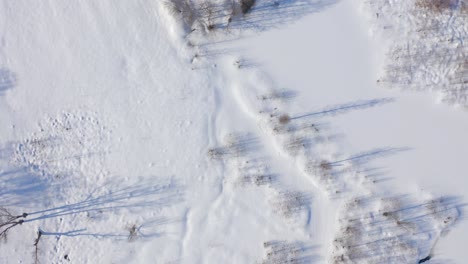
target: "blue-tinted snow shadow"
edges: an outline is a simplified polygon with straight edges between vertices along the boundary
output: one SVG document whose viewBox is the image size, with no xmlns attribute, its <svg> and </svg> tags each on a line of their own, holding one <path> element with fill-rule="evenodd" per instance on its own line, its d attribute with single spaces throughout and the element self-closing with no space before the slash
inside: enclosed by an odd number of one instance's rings
<svg viewBox="0 0 468 264">
<path fill-rule="evenodd" d="M 392 180 L 392 177 L 388 173 L 388 168 L 384 166 L 376 166 L 372 163 L 379 159 L 384 159 L 391 156 L 399 155 L 412 149 L 405 147 L 395 148 L 397 147 L 383 147 L 381 148 L 376 148 L 350 155 L 344 156 L 344 158 L 333 160 L 312 160 L 308 163 L 306 168 L 309 172 L 320 175 L 323 177 L 334 179 L 336 181 L 341 182 L 345 180 L 347 176 L 354 175 L 360 175 L 366 184 L 377 184 Z M 344 188 L 329 197 L 335 199 L 339 199 L 343 198 L 343 194 L 349 192 L 348 188 Z"/>
<path fill-rule="evenodd" d="M 68 237 L 91 237 L 99 239 L 128 240 L 126 241 L 132 242 L 136 240 L 143 240 L 157 238 L 165 235 L 164 226 L 180 222 L 180 220 L 163 218 L 157 218 L 145 221 L 141 224 L 137 224 L 124 228 L 120 231 L 113 230 L 112 232 L 102 232 L 90 231 L 86 228 L 77 229 L 68 231 L 64 231 L 60 232 L 54 231 L 53 232 L 45 231 L 40 228 L 39 231 L 44 236 L 52 236 L 59 237 L 63 236 Z M 118 227 L 110 227 L 108 228 L 118 229 Z"/>
<path fill-rule="evenodd" d="M 17 81 L 16 74 L 12 72 L 6 68 L 0 68 L 0 96 L 4 94 L 5 92 L 6 91 L 15 87 L 17 83 Z"/>
<path fill-rule="evenodd" d="M 0 173 L 1 188 L 0 193 L 0 199 L 2 206 L 11 207 L 25 207 L 33 201 L 37 201 L 41 196 L 45 195 L 48 190 L 49 185 L 48 182 L 35 172 L 31 171 L 26 167 L 20 167 L 18 168 L 13 168 L 7 171 Z"/>
<path fill-rule="evenodd" d="M 388 147 L 384 148 L 377 148 L 367 151 L 355 154 L 347 158 L 339 160 L 329 162 L 328 164 L 331 166 L 339 166 L 343 164 L 345 162 L 352 162 L 357 165 L 360 166 L 366 165 L 368 163 L 376 159 L 380 158 L 384 158 L 389 156 L 398 154 L 398 153 L 411 150 L 411 149 L 406 147 L 404 148 L 397 148 Z"/>
<path fill-rule="evenodd" d="M 91 218 L 112 210 L 116 212 L 123 209 L 132 214 L 137 214 L 143 210 L 159 209 L 183 201 L 184 197 L 184 188 L 169 177 L 140 177 L 138 183 L 114 182 L 109 182 L 101 186 L 95 186 L 89 190 L 83 190 L 89 194 L 82 201 L 72 202 L 75 197 L 66 197 L 73 187 L 73 178 L 79 176 L 72 173 L 65 175 L 48 175 L 46 170 L 39 168 L 36 163 L 32 164 L 23 159 L 21 144 L 17 142 L 11 142 L 4 145 L 0 150 L 0 207 L 6 208 L 13 213 L 28 213 L 23 223 L 84 213 Z M 60 144 L 60 140 L 55 140 L 53 144 Z M 237 147 L 243 150 L 245 146 L 241 145 Z M 63 204 L 58 206 L 50 206 L 52 205 Z"/>
<path fill-rule="evenodd" d="M 297 241 L 272 240 L 263 243 L 263 245 L 266 255 L 261 263 L 291 263 L 295 264 L 318 263 L 323 263 L 323 258 L 318 255 L 319 247 L 311 245 L 308 243 Z"/>
<path fill-rule="evenodd" d="M 55 162 L 55 160 L 48 160 L 41 155 L 41 150 L 48 145 L 60 146 L 63 142 L 57 138 L 45 138 L 32 141 L 16 141 L 3 144 L 0 150 L 0 196 L 1 206 L 29 211 L 29 208 L 37 208 L 42 206 L 51 202 L 50 198 L 61 199 L 65 198 L 66 189 L 77 175 L 72 172 L 64 172 L 59 175 L 53 174 L 48 169 L 49 162 Z M 62 159 L 80 159 L 90 154 L 86 154 L 81 156 L 59 157 Z M 35 147 L 31 148 L 32 144 Z"/>
<path fill-rule="evenodd" d="M 351 102 L 333 106 L 327 107 L 321 110 L 317 111 L 293 116 L 290 118 L 291 120 L 316 117 L 333 116 L 340 114 L 344 114 L 352 111 L 361 110 L 383 105 L 388 103 L 392 103 L 396 100 L 392 98 L 377 98 L 379 99 L 362 100 Z"/>
<path fill-rule="evenodd" d="M 244 37 L 243 32 L 262 32 L 277 28 L 281 28 L 298 20 L 307 15 L 323 11 L 339 2 L 339 0 L 256 0 L 254 5 L 247 13 L 243 14 L 240 10 L 239 6 L 230 1 L 221 4 L 192 7 L 195 11 L 195 13 L 201 15 L 201 20 L 211 25 L 205 25 L 205 29 L 201 28 L 192 28 L 187 37 L 189 44 L 205 48 L 196 54 L 192 61 L 193 64 L 197 56 L 204 57 L 212 57 L 234 53 L 238 49 L 226 49 L 226 47 L 220 47 L 220 44 L 231 42 Z M 235 66 L 241 68 L 251 68 L 259 66 L 259 62 L 245 60 Z M 198 35 L 201 30 L 203 38 L 192 38 L 192 34 Z M 216 35 L 222 38 L 211 38 Z M 204 67 L 197 67 L 193 69 L 201 69 Z"/>
<path fill-rule="evenodd" d="M 123 209 L 137 214 L 139 210 L 149 210 L 169 206 L 184 200 L 182 187 L 173 181 L 169 184 L 161 183 L 156 183 L 154 180 L 148 179 L 139 181 L 139 183 L 130 185 L 117 185 L 116 188 L 109 188 L 108 184 L 90 192 L 87 198 L 80 201 L 55 207 L 28 213 L 28 218 L 24 222 L 30 222 L 45 219 L 85 213 L 89 216 L 96 212 L 101 213 Z M 98 189 L 101 189 L 100 194 L 93 193 Z"/>
<path fill-rule="evenodd" d="M 424 263 L 436 257 L 439 252 L 434 250 L 440 237 L 454 228 L 464 217 L 463 211 L 466 206 L 461 197 L 453 196 L 445 196 L 424 200 L 412 194 L 394 195 L 373 194 L 367 196 L 357 197 L 347 204 L 347 210 L 351 212 L 349 216 L 339 220 L 343 225 L 335 240 L 336 246 L 346 249 L 339 255 L 334 258 L 345 262 L 362 263 L 372 262 L 387 263 L 405 259 L 407 263 Z"/>
<path fill-rule="evenodd" d="M 19 162 L 14 160 L 15 150 L 16 146 L 15 143 L 9 142 L 0 148 L 0 201 L 2 207 L 16 207 L 23 208 L 31 206 L 37 206 L 37 203 L 41 201 L 42 197 L 46 197 L 49 191 L 50 183 L 33 165 Z"/>
<path fill-rule="evenodd" d="M 233 18 L 229 25 L 217 25 L 221 28 L 234 29 L 251 29 L 257 31 L 265 31 L 273 28 L 277 28 L 292 23 L 309 14 L 320 12 L 327 8 L 332 6 L 338 2 L 338 0 L 324 0 L 320 1 L 302 0 L 257 0 L 256 2 L 250 11 L 238 18 Z"/>
</svg>

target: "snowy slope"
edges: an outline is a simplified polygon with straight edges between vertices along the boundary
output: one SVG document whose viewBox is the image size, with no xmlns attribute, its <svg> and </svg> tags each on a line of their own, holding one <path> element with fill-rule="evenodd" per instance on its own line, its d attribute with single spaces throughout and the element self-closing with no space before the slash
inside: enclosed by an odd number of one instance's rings
<svg viewBox="0 0 468 264">
<path fill-rule="evenodd" d="M 194 73 L 178 55 L 163 26 L 164 21 L 154 1 L 119 3 L 109 1 L 97 3 L 87 2 L 65 3 L 54 2 L 2 1 L 2 65 L 16 75 L 16 84 L 2 95 L 2 170 L 5 205 L 16 213 L 29 212 L 28 223 L 9 233 L 9 243 L 2 244 L 2 252 L 22 252 L 14 254 L 2 254 L 2 263 L 31 262 L 34 249 L 33 244 L 38 228 L 49 234 L 41 239 L 39 255 L 43 263 L 65 262 L 64 255 L 76 263 L 138 262 L 142 260 L 173 260 L 179 258 L 184 249 L 183 241 L 190 223 L 184 216 L 190 206 L 185 201 L 208 199 L 216 193 L 205 181 L 214 181 L 204 154 L 210 139 L 209 115 L 213 112 L 213 100 L 208 77 Z M 129 230 L 134 224 L 141 239 L 128 244 Z M 193 192 L 187 192 L 187 186 L 194 186 Z"/>
<path fill-rule="evenodd" d="M 367 34 L 372 23 L 362 18 L 359 3 L 352 1 L 259 1 L 247 12 L 242 5 L 232 5 L 231 1 L 175 1 L 176 6 L 157 1 L 139 0 L 135 1 L 38 1 L 0 1 L 0 180 L 3 207 L 25 222 L 10 229 L 0 248 L 0 263 L 285 263 L 416 263 L 430 255 L 433 261 L 453 260 L 462 264 L 462 245 L 468 229 L 462 220 L 461 207 L 465 183 L 462 165 L 468 148 L 463 140 L 467 127 L 464 112 L 433 104 L 428 97 L 386 90 L 376 84 L 389 42 Z M 457 232 L 439 239 L 454 227 Z"/>
</svg>

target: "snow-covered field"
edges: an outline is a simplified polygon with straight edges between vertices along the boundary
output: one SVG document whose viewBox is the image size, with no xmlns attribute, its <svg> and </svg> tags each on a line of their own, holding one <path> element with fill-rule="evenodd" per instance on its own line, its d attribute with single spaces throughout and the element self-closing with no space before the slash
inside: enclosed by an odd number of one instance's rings
<svg viewBox="0 0 468 264">
<path fill-rule="evenodd" d="M 361 1 L 357 0 L 213 0 L 55 1 L 0 0 L 0 214 L 1 226 L 0 263 L 464 263 L 463 250 L 467 241 L 468 227 L 463 215 L 467 185 L 465 163 L 468 156 L 467 87 L 467 2 L 460 0 Z"/>
</svg>

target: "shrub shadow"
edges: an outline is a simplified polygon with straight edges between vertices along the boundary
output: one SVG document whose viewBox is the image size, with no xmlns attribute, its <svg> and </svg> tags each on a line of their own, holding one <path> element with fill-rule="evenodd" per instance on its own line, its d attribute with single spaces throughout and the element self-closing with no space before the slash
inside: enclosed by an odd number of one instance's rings
<svg viewBox="0 0 468 264">
<path fill-rule="evenodd" d="M 4 92 L 16 86 L 17 82 L 16 74 L 15 74 L 6 68 L 0 68 L 0 96 L 4 94 Z"/>
<path fill-rule="evenodd" d="M 242 19 L 235 19 L 228 27 L 232 29 L 252 29 L 256 31 L 264 31 L 291 23 L 309 14 L 319 12 L 337 3 L 339 0 L 324 0 L 320 1 L 296 0 L 258 0 L 249 12 L 242 17 Z"/>
<path fill-rule="evenodd" d="M 341 226 L 340 231 L 334 241 L 335 252 L 334 261 L 341 263 L 371 262 L 376 263 L 422 263 L 431 259 L 434 255 L 434 249 L 440 237 L 452 229 L 455 224 L 464 218 L 463 211 L 466 204 L 461 202 L 461 197 L 445 196 L 423 200 L 413 195 L 395 195 L 389 196 L 371 195 L 353 198 L 344 207 L 344 216 L 340 220 Z"/>
<path fill-rule="evenodd" d="M 311 117 L 317 117 L 332 116 L 340 114 L 344 114 L 351 111 L 360 110 L 371 108 L 396 101 L 392 98 L 380 98 L 378 99 L 364 100 L 356 101 L 348 103 L 327 107 L 322 110 L 291 117 L 290 118 L 291 120 L 304 118 Z"/>
</svg>

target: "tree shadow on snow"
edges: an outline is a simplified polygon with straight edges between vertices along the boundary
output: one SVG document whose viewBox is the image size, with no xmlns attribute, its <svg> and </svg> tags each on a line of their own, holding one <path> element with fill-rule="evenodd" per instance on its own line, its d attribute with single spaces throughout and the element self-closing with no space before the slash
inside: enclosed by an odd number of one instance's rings
<svg viewBox="0 0 468 264">
<path fill-rule="evenodd" d="M 346 162 L 350 161 L 357 165 L 365 165 L 373 160 L 380 158 L 385 158 L 385 157 L 397 154 L 401 152 L 410 150 L 410 148 L 392 148 L 389 147 L 385 148 L 378 148 L 363 152 L 355 154 L 347 158 L 330 162 L 328 164 L 331 166 L 339 166 Z"/>
<path fill-rule="evenodd" d="M 48 191 L 49 186 L 48 182 L 35 173 L 30 171 L 27 167 L 21 167 L 17 168 L 11 168 L 10 170 L 0 173 L 0 179 L 1 185 L 0 194 L 0 199 L 2 206 L 9 207 L 20 207 L 31 206 L 31 202 L 34 202 Z"/>
<path fill-rule="evenodd" d="M 381 182 L 393 179 L 388 175 L 385 167 L 379 167 L 371 166 L 372 162 L 378 159 L 387 158 L 387 157 L 397 155 L 403 152 L 411 150 L 408 148 L 403 148 L 385 147 L 383 148 L 377 148 L 355 154 L 343 159 L 328 162 L 320 164 L 321 167 L 327 169 L 329 174 L 334 178 L 342 178 L 346 174 L 350 173 L 346 164 L 347 163 L 352 164 L 352 168 L 357 168 L 356 174 L 364 175 L 367 181 L 374 183 L 381 183 Z"/>
<path fill-rule="evenodd" d="M 4 94 L 4 92 L 15 87 L 17 83 L 17 79 L 15 74 L 6 68 L 0 68 L 0 96 Z"/>
<path fill-rule="evenodd" d="M 351 111 L 367 109 L 385 104 L 394 102 L 395 100 L 392 98 L 377 98 L 379 99 L 362 100 L 333 106 L 327 107 L 319 111 L 308 113 L 303 114 L 291 117 L 290 120 L 299 119 L 313 117 L 336 116 L 335 115 L 347 113 Z"/>
<path fill-rule="evenodd" d="M 5 207 L 17 207 L 21 208 L 36 207 L 38 203 L 43 202 L 43 198 L 47 197 L 51 191 L 50 187 L 54 185 L 59 188 L 59 183 L 52 184 L 44 175 L 37 170 L 34 165 L 25 163 L 18 162 L 14 160 L 15 150 L 15 143 L 10 142 L 4 145 L 0 150 L 0 206 Z"/>
<path fill-rule="evenodd" d="M 244 31 L 249 32 L 263 32 L 271 29 L 284 27 L 286 25 L 294 22 L 309 14 L 320 12 L 336 4 L 340 0 L 256 0 L 251 9 L 247 12 L 241 12 L 239 6 L 239 1 L 224 1 L 224 3 L 215 3 L 193 4 L 182 11 L 178 10 L 182 16 L 188 16 L 187 13 L 197 18 L 191 20 L 195 20 L 199 23 L 193 23 L 187 31 L 187 40 L 190 45 L 201 46 L 206 47 L 202 54 L 197 54 L 192 60 L 192 64 L 197 56 L 206 57 L 218 56 L 232 52 L 226 49 L 219 49 L 219 44 L 226 43 L 241 38 Z M 257 67 L 258 63 L 243 63 L 238 65 L 245 68 Z M 219 36 L 222 38 L 214 37 L 212 36 Z"/>
<path fill-rule="evenodd" d="M 261 263 L 283 263 L 300 264 L 317 263 L 321 263 L 322 259 L 315 253 L 318 249 L 318 246 L 312 246 L 307 243 L 302 242 L 298 241 L 294 241 L 272 240 L 263 243 L 264 248 L 266 255 Z"/>
<path fill-rule="evenodd" d="M 106 211 L 126 209 L 131 212 L 134 212 L 142 209 L 147 210 L 162 208 L 183 201 L 183 194 L 181 191 L 181 186 L 174 182 L 159 184 L 153 181 L 147 180 L 132 185 L 119 187 L 115 189 L 109 189 L 106 184 L 104 191 L 97 195 L 92 192 L 84 200 L 60 206 L 28 213 L 28 218 L 24 222 L 29 222 L 44 219 L 85 213 L 88 215 L 97 212 L 102 213 Z"/>
<path fill-rule="evenodd" d="M 341 226 L 340 231 L 333 242 L 336 249 L 334 259 L 343 263 L 365 263 L 369 262 L 376 263 L 423 263 L 432 259 L 435 254 L 434 250 L 440 237 L 446 234 L 459 222 L 464 218 L 463 211 L 466 204 L 461 202 L 461 197 L 445 196 L 426 199 L 412 195 L 396 195 L 388 196 L 378 194 L 367 196 L 357 197 L 346 204 L 344 216 L 340 220 Z"/>
<path fill-rule="evenodd" d="M 228 26 L 229 29 L 251 29 L 257 31 L 265 31 L 273 28 L 277 28 L 286 24 L 292 23 L 309 14 L 319 12 L 337 3 L 339 0 L 324 0 L 320 1 L 302 0 L 257 0 L 251 10 L 242 17 L 242 19 L 234 19 Z"/>
<path fill-rule="evenodd" d="M 178 222 L 177 220 L 162 218 L 159 218 L 146 221 L 143 224 L 137 225 L 136 224 L 134 229 L 130 228 L 127 230 L 123 230 L 119 232 L 102 232 L 90 231 L 86 228 L 77 229 L 69 231 L 55 232 L 44 231 L 43 229 L 39 229 L 43 236 L 53 236 L 58 238 L 63 236 L 68 237 L 91 237 L 99 239 L 103 239 L 126 240 L 130 242 L 136 240 L 149 239 L 161 237 L 165 232 L 161 230 L 165 227 L 164 226 Z"/>
<path fill-rule="evenodd" d="M 14 216 L 18 213 L 25 213 L 17 217 L 21 224 L 39 221 L 42 225 L 48 219 L 67 217 L 78 217 L 104 224 L 106 219 L 98 219 L 109 214 L 115 214 L 131 216 L 139 216 L 143 211 L 158 212 L 163 208 L 170 206 L 183 201 L 184 195 L 182 186 L 169 177 L 139 177 L 135 183 L 118 182 L 112 181 L 88 190 L 80 189 L 80 193 L 87 193 L 86 197 L 77 201 L 79 196 L 69 195 L 73 190 L 73 180 L 68 179 L 82 175 L 68 174 L 58 178 L 53 175 L 48 175 L 48 170 L 43 170 L 34 162 L 29 162 L 18 157 L 19 145 L 12 142 L 0 149 L 0 207 L 4 208 Z M 150 238 L 163 234 L 157 230 L 157 226 L 170 223 L 170 220 L 155 219 L 136 224 L 132 233 L 142 238 Z M 88 232 L 84 230 L 73 230 L 61 233 L 46 232 L 42 235 L 84 236 L 105 237 L 116 237 L 129 236 L 129 231 L 113 233 Z"/>
<path fill-rule="evenodd" d="M 29 140 L 25 141 L 11 142 L 4 144 L 0 150 L 0 198 L 1 206 L 21 208 L 23 210 L 30 208 L 37 208 L 44 204 L 50 203 L 52 198 L 59 199 L 66 198 L 65 195 L 67 188 L 71 187 L 74 180 L 81 175 L 79 173 L 69 169 L 58 172 L 55 168 L 65 161 L 75 160 L 78 165 L 80 160 L 96 154 L 73 154 L 72 156 L 52 155 L 54 149 L 60 149 L 63 143 L 59 138 L 46 138 L 45 139 Z"/>
</svg>

